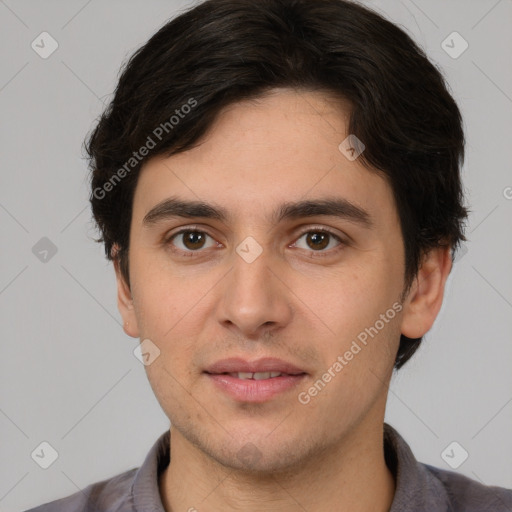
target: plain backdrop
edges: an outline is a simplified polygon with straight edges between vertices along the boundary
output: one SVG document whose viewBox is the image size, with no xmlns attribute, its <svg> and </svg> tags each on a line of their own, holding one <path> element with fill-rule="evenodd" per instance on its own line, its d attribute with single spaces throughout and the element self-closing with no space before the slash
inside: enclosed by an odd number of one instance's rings
<svg viewBox="0 0 512 512">
<path fill-rule="evenodd" d="M 0 213 L 2 248 L 0 255 L 1 366 L 0 425 L 0 511 L 19 511 L 78 491 L 88 485 L 140 465 L 153 442 L 170 426 L 149 386 L 143 366 L 132 353 L 138 341 L 124 335 L 116 303 L 115 279 L 112 265 L 105 260 L 102 246 L 92 240 L 96 235 L 88 203 L 88 171 L 81 144 L 113 92 L 121 64 L 165 22 L 192 2 L 167 0 L 107 1 L 90 0 L 54 1 L 0 0 L 0 103 L 1 115 L 0 150 L 1 160 Z M 404 28 L 442 70 L 463 113 L 467 137 L 467 155 L 463 173 L 471 214 L 467 231 L 469 240 L 450 276 L 442 311 L 418 354 L 392 379 L 386 421 L 396 427 L 410 444 L 419 461 L 450 469 L 441 454 L 455 440 L 470 456 L 455 470 L 488 484 L 512 487 L 512 175 L 511 171 L 512 71 L 510 64 L 512 0 L 378 0 L 364 2 Z M 58 452 L 58 459 L 44 470 L 30 456 L 45 440 Z M 31 47 L 43 31 L 59 44 L 57 50 L 45 59 Z M 452 53 L 467 42 L 468 48 L 455 59 L 446 52 L 442 42 L 447 40 Z M 49 251 L 41 262 L 41 246 Z"/>
</svg>

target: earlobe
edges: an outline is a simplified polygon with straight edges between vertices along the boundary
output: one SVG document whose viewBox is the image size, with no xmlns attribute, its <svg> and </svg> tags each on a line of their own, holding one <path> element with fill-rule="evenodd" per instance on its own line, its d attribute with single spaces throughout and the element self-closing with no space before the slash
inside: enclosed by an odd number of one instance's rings
<svg viewBox="0 0 512 512">
<path fill-rule="evenodd" d="M 444 294 L 445 285 L 452 266 L 450 246 L 432 248 L 423 258 L 423 262 L 404 302 L 404 311 L 402 317 L 401 332 L 404 336 L 414 339 L 424 336 L 431 328 L 441 308 Z"/>
<path fill-rule="evenodd" d="M 133 300 L 130 288 L 121 272 L 118 258 L 114 258 L 114 265 L 117 283 L 117 296 L 118 308 L 123 320 L 123 330 L 127 335 L 135 338 L 139 338 L 139 331 L 133 303 Z"/>
</svg>

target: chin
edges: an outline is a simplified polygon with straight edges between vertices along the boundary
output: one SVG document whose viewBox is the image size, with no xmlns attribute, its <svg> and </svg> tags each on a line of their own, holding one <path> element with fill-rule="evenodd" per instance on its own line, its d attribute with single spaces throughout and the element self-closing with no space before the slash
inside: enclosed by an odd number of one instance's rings
<svg viewBox="0 0 512 512">
<path fill-rule="evenodd" d="M 259 436 L 254 433 L 247 436 L 237 436 L 237 440 L 230 438 L 217 443 L 212 440 L 202 445 L 201 449 L 219 464 L 230 470 L 234 470 L 240 473 L 260 477 L 270 477 L 280 474 L 284 475 L 288 473 L 295 474 L 298 468 L 303 467 L 305 462 L 319 453 L 322 449 L 320 440 L 307 442 L 304 437 L 298 435 L 294 437 L 289 434 L 280 438 L 277 436 L 273 439 L 269 439 L 269 430 Z"/>
</svg>

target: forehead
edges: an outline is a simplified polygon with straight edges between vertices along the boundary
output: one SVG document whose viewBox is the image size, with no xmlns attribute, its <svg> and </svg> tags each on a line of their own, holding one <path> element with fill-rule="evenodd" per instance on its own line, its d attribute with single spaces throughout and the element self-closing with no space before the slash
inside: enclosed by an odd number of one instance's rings
<svg viewBox="0 0 512 512">
<path fill-rule="evenodd" d="M 202 140 L 191 149 L 169 157 L 157 157 L 148 161 L 142 169 L 135 195 L 134 211 L 141 219 L 156 205 L 171 196 L 221 205 L 236 216 L 249 215 L 269 218 L 269 210 L 275 211 L 279 205 L 315 197 L 334 198 L 338 196 L 365 210 L 373 210 L 393 206 L 392 194 L 386 181 L 356 160 L 351 161 L 339 147 L 348 138 L 349 104 L 320 92 L 286 90 L 276 90 L 262 98 L 231 104 L 221 112 Z"/>
</svg>

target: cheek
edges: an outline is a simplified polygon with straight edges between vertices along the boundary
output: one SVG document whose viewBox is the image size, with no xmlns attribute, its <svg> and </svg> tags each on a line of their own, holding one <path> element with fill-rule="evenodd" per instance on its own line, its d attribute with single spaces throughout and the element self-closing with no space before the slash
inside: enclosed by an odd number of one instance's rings
<svg viewBox="0 0 512 512">
<path fill-rule="evenodd" d="M 190 286 L 190 280 L 182 276 L 165 261 L 159 261 L 158 257 L 140 254 L 133 258 L 133 287 L 132 287 L 134 303 L 141 333 L 147 337 L 161 339 L 171 336 L 173 331 L 179 328 L 182 321 L 200 299 L 200 294 L 197 286 Z"/>
<path fill-rule="evenodd" d="M 198 349 L 197 341 L 202 333 L 208 313 L 208 303 L 206 293 L 212 286 L 211 276 L 198 277 L 194 279 L 182 277 L 177 273 L 153 261 L 143 265 L 134 282 L 134 302 L 141 339 L 149 339 L 160 349 L 160 357 L 152 364 L 146 367 L 148 377 L 156 382 L 163 380 L 173 387 L 173 376 L 181 381 L 191 370 L 191 364 Z"/>
<path fill-rule="evenodd" d="M 374 324 L 380 314 L 391 308 L 398 296 L 398 286 L 389 270 L 376 262 L 367 264 L 338 269 L 328 273 L 323 269 L 316 277 L 312 272 L 306 280 L 302 274 L 293 287 L 298 297 L 304 298 L 304 302 L 312 312 L 330 328 L 331 334 L 340 336 L 345 339 L 351 335 L 357 334 L 357 330 Z"/>
<path fill-rule="evenodd" d="M 309 311 L 305 310 L 319 330 L 315 342 L 317 350 L 321 352 L 324 365 L 329 370 L 341 355 L 343 370 L 336 374 L 345 376 L 337 381 L 353 382 L 377 378 L 370 374 L 370 369 L 377 375 L 383 376 L 393 364 L 400 336 L 400 328 L 399 323 L 401 306 L 398 302 L 401 281 L 396 278 L 397 271 L 384 263 L 376 260 L 371 264 L 363 264 L 347 269 L 338 269 L 327 276 L 312 278 L 308 286 L 304 286 L 306 280 L 302 279 L 296 283 L 297 295 L 304 298 Z"/>
</svg>

